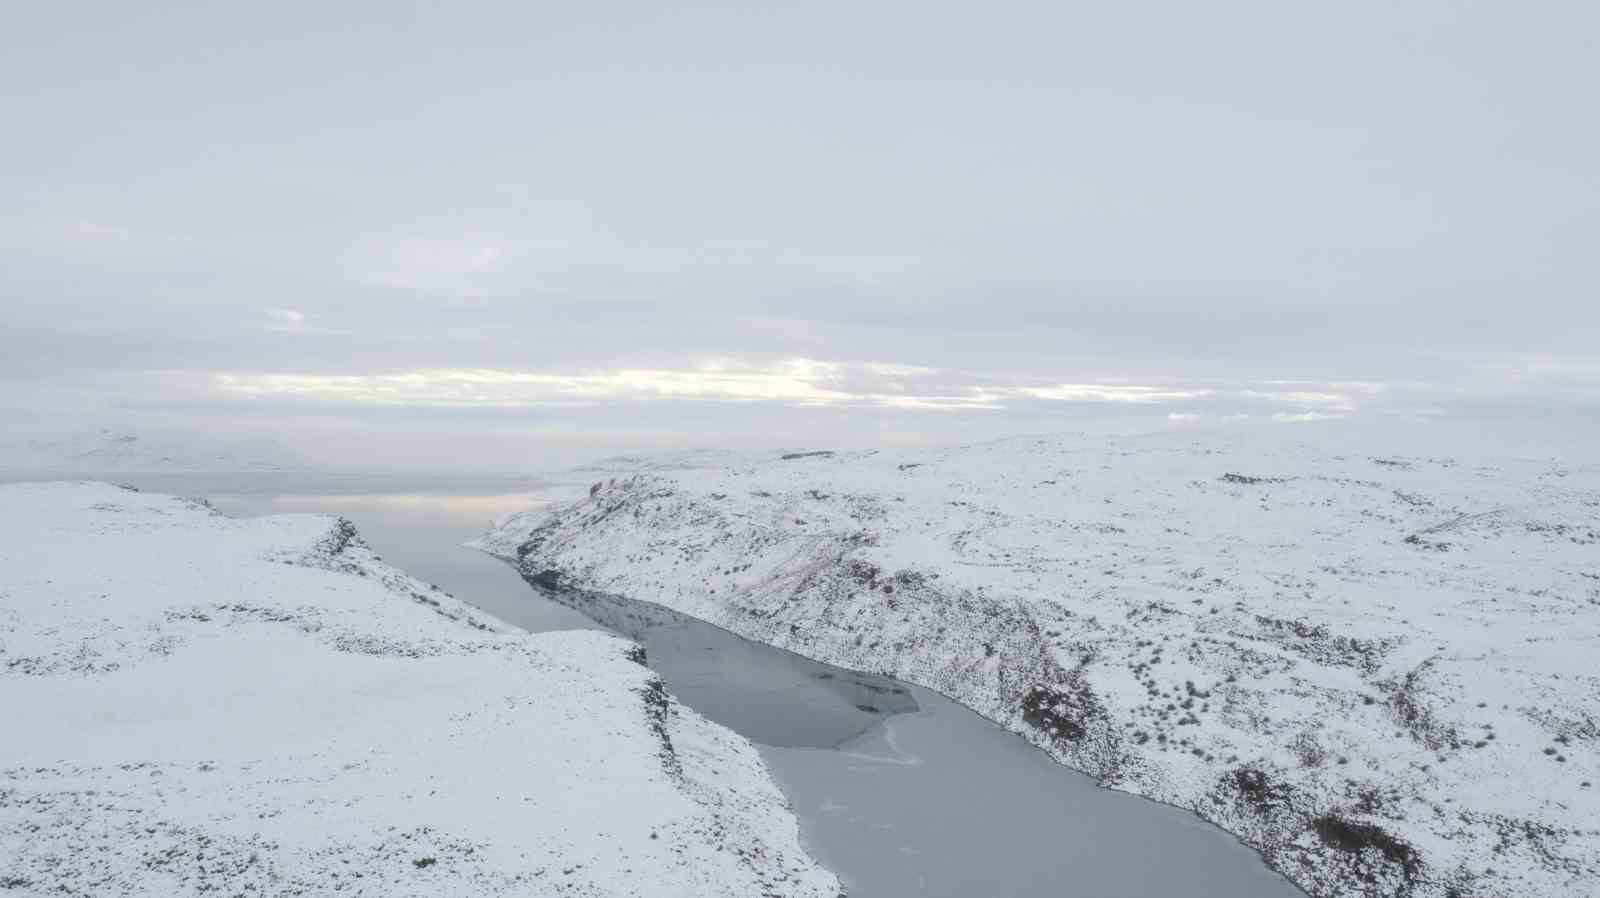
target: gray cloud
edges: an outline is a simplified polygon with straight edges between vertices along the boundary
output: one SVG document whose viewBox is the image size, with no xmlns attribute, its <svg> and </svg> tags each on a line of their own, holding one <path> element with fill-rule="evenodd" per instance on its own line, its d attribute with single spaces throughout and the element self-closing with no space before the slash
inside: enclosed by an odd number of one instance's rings
<svg viewBox="0 0 1600 898">
<path fill-rule="evenodd" d="M 279 4 L 269 9 L 65 3 L 34 6 L 0 36 L 0 80 L 10 135 L 0 178 L 0 405 L 33 411 L 49 395 L 53 416 L 170 415 L 197 429 L 379 418 L 468 438 L 488 420 L 534 421 L 563 440 L 688 442 L 818 432 L 900 438 L 1113 421 L 1172 422 L 1440 409 L 1454 415 L 1591 414 L 1599 402 L 1600 126 L 1581 111 L 1600 70 L 1588 41 L 1600 19 L 1592 3 L 1425 2 L 1308 9 L 1263 2 L 1098 5 L 824 4 L 765 11 L 629 4 Z M 713 365 L 767 373 L 801 358 L 833 366 L 825 411 L 801 396 L 660 389 Z M 421 388 L 374 401 L 372 385 L 480 370 L 523 385 L 492 403 L 444 403 Z M 1065 383 L 1182 394 L 1130 404 L 1060 389 Z M 651 390 L 596 390 L 625 371 L 660 373 Z M 1351 382 L 1381 386 L 1341 404 L 1271 393 L 1345 395 Z"/>
</svg>

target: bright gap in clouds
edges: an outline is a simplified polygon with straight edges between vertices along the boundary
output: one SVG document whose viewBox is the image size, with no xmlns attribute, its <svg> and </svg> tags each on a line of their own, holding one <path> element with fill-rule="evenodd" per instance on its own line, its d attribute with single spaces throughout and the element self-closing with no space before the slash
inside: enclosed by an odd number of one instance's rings
<svg viewBox="0 0 1600 898">
<path fill-rule="evenodd" d="M 994 410 L 1025 403 L 1080 403 L 1126 405 L 1165 405 L 1203 401 L 1237 401 L 1295 408 L 1274 414 L 1274 420 L 1317 420 L 1358 409 L 1358 397 L 1351 391 L 1270 389 L 1270 384 L 1229 385 L 1170 385 L 1094 383 L 998 384 L 964 373 L 927 367 L 878 363 L 852 364 L 797 358 L 774 364 L 756 365 L 725 359 L 708 360 L 693 369 L 627 368 L 596 372 L 560 373 L 481 369 L 436 369 L 384 374 L 322 374 L 234 373 L 216 375 L 216 387 L 225 397 L 243 400 L 271 398 L 358 405 L 438 407 L 516 407 L 579 405 L 618 400 L 680 400 L 745 403 L 762 402 L 811 407 L 843 406 L 938 410 Z M 1194 412 L 1174 412 L 1170 420 L 1194 420 Z M 1382 388 L 1366 384 L 1365 395 L 1376 395 Z"/>
<path fill-rule="evenodd" d="M 885 392 L 853 390 L 845 377 L 859 367 L 795 358 L 773 366 L 743 366 L 718 359 L 693 369 L 620 369 L 598 373 L 560 374 L 479 369 L 443 369 L 391 374 L 355 375 L 260 374 L 225 374 L 217 376 L 217 386 L 226 395 L 242 398 L 280 397 L 364 404 L 433 406 L 517 406 L 598 402 L 615 399 L 681 399 L 738 402 L 763 401 L 805 406 L 854 405 L 938 409 L 998 407 L 999 394 L 972 386 L 948 395 L 907 391 L 904 383 L 888 378 L 921 372 L 933 373 L 933 369 L 914 369 L 895 366 L 860 366 L 860 372 L 877 375 Z"/>
</svg>

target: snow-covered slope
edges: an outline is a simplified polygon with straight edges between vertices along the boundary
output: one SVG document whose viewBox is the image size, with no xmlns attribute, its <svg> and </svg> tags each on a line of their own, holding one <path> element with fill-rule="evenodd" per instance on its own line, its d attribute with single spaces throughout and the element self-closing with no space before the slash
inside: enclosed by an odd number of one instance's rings
<svg viewBox="0 0 1600 898">
<path fill-rule="evenodd" d="M 597 483 L 588 499 L 509 519 L 482 541 L 544 583 L 645 598 L 833 664 L 888 673 L 943 691 L 1115 787 L 1192 809 L 1261 849 L 1271 863 L 1318 896 L 1600 896 L 1600 598 L 1600 470 L 1547 463 L 1329 454 L 1310 447 L 1175 434 L 1139 438 L 1029 438 L 933 452 L 797 453 L 735 459 L 718 468 L 649 470 Z"/>
<path fill-rule="evenodd" d="M 751 744 L 676 704 L 648 669 L 627 659 L 630 643 L 595 632 L 520 633 L 380 562 L 346 522 L 321 515 L 229 520 L 200 503 L 90 483 L 0 486 L 0 892 L 9 895 L 436 895 L 835 896 L 838 882 L 799 849 L 796 822 Z"/>
</svg>

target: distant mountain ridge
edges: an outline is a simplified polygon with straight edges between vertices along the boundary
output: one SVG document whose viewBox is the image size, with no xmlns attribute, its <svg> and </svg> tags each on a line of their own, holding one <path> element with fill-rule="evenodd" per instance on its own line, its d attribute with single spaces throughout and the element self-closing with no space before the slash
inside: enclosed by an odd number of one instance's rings
<svg viewBox="0 0 1600 898">
<path fill-rule="evenodd" d="M 265 439 L 230 439 L 195 433 L 168 431 L 138 431 L 108 428 L 70 433 L 14 438 L 0 441 L 0 470 L 62 473 L 157 472 L 292 471 L 311 467 L 305 459 L 277 441 Z"/>
</svg>

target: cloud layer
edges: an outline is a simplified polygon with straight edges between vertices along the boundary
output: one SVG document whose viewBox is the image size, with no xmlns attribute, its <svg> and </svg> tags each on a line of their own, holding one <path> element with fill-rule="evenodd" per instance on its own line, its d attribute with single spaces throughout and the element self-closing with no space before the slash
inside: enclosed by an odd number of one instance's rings
<svg viewBox="0 0 1600 898">
<path fill-rule="evenodd" d="M 921 439 L 1109 420 L 1180 426 L 1231 420 L 1295 422 L 1385 414 L 1595 416 L 1600 389 L 1600 124 L 1581 110 L 1600 67 L 1586 37 L 1600 27 L 1600 7 L 1582 2 L 1354 2 L 1319 12 L 1248 0 L 1199 7 L 1059 4 L 819 3 L 761 12 L 642 4 L 312 4 L 293 1 L 265 10 L 98 8 L 90 31 L 72 2 L 34 9 L 0 36 L 0 79 L 10 138 L 0 171 L 0 400 L 12 420 L 159 416 L 193 429 L 369 427 L 473 440 L 492 419 L 575 444 L 775 440 L 786 434 Z"/>
</svg>

